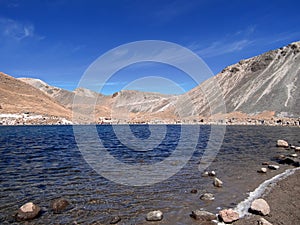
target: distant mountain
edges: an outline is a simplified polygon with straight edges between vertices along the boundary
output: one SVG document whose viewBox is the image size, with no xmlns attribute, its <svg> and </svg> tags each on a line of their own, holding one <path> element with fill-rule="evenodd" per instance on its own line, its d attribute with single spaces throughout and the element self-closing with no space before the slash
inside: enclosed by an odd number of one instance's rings
<svg viewBox="0 0 300 225">
<path fill-rule="evenodd" d="M 167 95 L 129 90 L 124 90 L 117 92 L 110 96 L 106 96 L 83 88 L 77 88 L 73 92 L 51 86 L 39 79 L 23 78 L 15 79 L 1 73 L 0 95 L 7 98 L 1 102 L 2 111 L 33 111 L 61 115 L 70 115 L 70 111 L 74 109 L 81 113 L 82 121 L 89 121 L 92 109 L 97 117 L 92 119 L 98 123 L 104 117 L 113 118 L 117 121 L 126 122 L 130 121 L 143 122 L 156 121 L 173 122 L 179 120 L 198 120 L 204 117 L 208 117 L 212 114 L 224 114 L 231 116 L 263 115 L 269 117 L 275 116 L 292 117 L 300 117 L 300 42 L 295 42 L 279 49 L 270 51 L 255 57 L 243 60 L 233 65 L 227 67 L 217 75 L 209 79 L 190 91 L 182 95 Z M 215 107 L 215 111 L 211 112 L 212 106 L 223 98 L 226 108 L 226 112 L 222 111 L 220 107 Z M 215 84 L 219 86 L 221 95 L 217 95 Z M 11 85 L 3 85 L 4 80 Z M 77 104 L 73 102 L 76 95 Z M 90 106 L 95 103 L 95 108 Z M 8 100 L 17 98 L 13 101 Z"/>
<path fill-rule="evenodd" d="M 47 95 L 43 92 L 35 88 L 30 85 L 23 82 L 10 76 L 0 72 L 0 100 L 1 98 L 0 107 L 0 113 L 32 113 L 44 115 L 62 117 L 67 118 L 71 118 L 71 111 L 52 98 Z"/>
</svg>

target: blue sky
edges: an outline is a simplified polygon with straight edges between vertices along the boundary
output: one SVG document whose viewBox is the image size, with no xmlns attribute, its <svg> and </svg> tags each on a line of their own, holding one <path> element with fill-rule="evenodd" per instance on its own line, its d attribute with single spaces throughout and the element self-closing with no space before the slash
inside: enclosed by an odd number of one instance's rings
<svg viewBox="0 0 300 225">
<path fill-rule="evenodd" d="M 239 61 L 288 44 L 291 42 L 300 40 L 300 26 L 299 1 L 257 1 L 239 0 L 223 1 L 217 0 L 193 1 L 175 0 L 171 1 L 155 0 L 140 1 L 132 0 L 91 1 L 87 0 L 0 0 L 0 70 L 15 77 L 31 77 L 40 78 L 51 85 L 60 87 L 70 90 L 76 88 L 81 77 L 90 64 L 100 56 L 111 49 L 130 42 L 144 40 L 162 40 L 176 43 L 190 49 L 202 58 L 215 74 L 227 66 Z M 144 63 L 143 66 L 133 65 L 120 71 L 113 76 L 102 91 L 105 94 L 110 94 L 127 86 L 132 82 L 143 77 L 158 76 L 168 79 L 180 85 L 184 92 L 198 85 L 188 75 L 175 68 L 157 63 Z M 130 86 L 134 88 L 146 91 L 159 91 L 165 93 L 181 93 L 176 89 L 170 88 L 166 85 L 154 85 L 150 82 L 148 87 Z"/>
</svg>

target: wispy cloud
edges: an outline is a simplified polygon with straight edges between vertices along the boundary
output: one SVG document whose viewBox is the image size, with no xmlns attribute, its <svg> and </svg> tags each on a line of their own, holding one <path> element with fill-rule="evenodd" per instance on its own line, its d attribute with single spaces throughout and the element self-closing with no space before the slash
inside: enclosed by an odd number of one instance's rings
<svg viewBox="0 0 300 225">
<path fill-rule="evenodd" d="M 35 33 L 35 28 L 33 24 L 29 23 L 25 23 L 21 22 L 8 18 L 0 18 L 0 31 L 2 36 L 6 38 L 12 39 L 16 41 L 21 41 L 28 38 L 34 38 L 40 40 L 45 38 L 41 36 L 40 36 Z"/>
</svg>

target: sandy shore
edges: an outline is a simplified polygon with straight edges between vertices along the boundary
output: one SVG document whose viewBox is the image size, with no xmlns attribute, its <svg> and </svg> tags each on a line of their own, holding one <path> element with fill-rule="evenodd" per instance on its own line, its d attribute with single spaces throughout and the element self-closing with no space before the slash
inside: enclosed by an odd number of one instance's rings
<svg viewBox="0 0 300 225">
<path fill-rule="evenodd" d="M 274 225 L 293 225 L 300 224 L 300 187 L 299 183 L 300 179 L 300 170 L 296 170 L 295 173 L 284 179 L 280 181 L 273 187 L 269 193 L 264 194 L 263 197 L 268 203 L 271 210 L 269 215 L 264 217 L 267 220 Z M 258 220 L 262 217 L 255 215 L 250 215 L 232 224 L 237 225 L 245 225 L 258 224 Z"/>
</svg>

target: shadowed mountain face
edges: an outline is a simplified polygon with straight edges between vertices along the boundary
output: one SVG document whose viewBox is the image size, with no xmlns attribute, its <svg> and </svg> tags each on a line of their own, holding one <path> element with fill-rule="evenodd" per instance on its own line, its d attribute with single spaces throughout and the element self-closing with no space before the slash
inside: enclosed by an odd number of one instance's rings
<svg viewBox="0 0 300 225">
<path fill-rule="evenodd" d="M 95 104 L 96 117 L 110 117 L 127 119 L 138 118 L 143 121 L 147 121 L 156 119 L 171 120 L 175 120 L 179 118 L 195 118 L 220 113 L 220 114 L 236 112 L 241 112 L 253 115 L 266 111 L 274 112 L 277 115 L 292 117 L 300 117 L 300 93 L 299 89 L 300 85 L 300 42 L 296 42 L 284 47 L 280 48 L 246 60 L 242 60 L 236 64 L 229 66 L 215 76 L 209 79 L 190 91 L 182 95 L 176 96 L 125 90 L 116 93 L 111 96 L 107 96 L 82 88 L 77 89 L 72 92 L 64 90 L 60 88 L 50 86 L 39 79 L 21 78 L 21 80 L 33 86 L 43 92 L 51 98 L 70 109 L 82 110 L 82 114 L 86 114 L 86 109 L 90 109 Z M 74 96 L 76 96 L 77 102 L 73 104 Z M 222 103 L 225 103 L 226 109 L 221 107 Z M 219 89 L 219 94 L 215 89 Z"/>
</svg>

